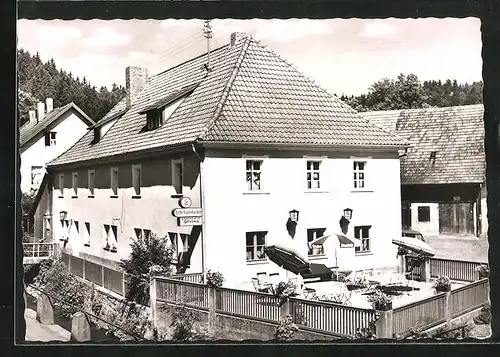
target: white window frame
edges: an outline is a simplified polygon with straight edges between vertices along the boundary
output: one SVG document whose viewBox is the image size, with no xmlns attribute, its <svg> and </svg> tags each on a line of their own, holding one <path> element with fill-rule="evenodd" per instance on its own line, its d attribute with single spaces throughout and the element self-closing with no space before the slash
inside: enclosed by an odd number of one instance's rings
<svg viewBox="0 0 500 357">
<path fill-rule="evenodd" d="M 262 169 L 264 165 L 264 158 L 245 158 L 245 174 L 246 192 L 263 192 L 262 181 L 262 176 L 263 171 Z M 259 181 L 258 188 L 253 179 L 254 178 L 254 174 L 258 174 L 258 179 Z M 260 163 L 258 169 L 254 168 L 254 163 Z M 250 167 L 248 166 L 250 162 Z"/>
<path fill-rule="evenodd" d="M 69 239 L 70 233 L 70 229 L 71 227 L 69 223 L 69 220 L 65 219 L 64 220 L 60 220 L 62 233 L 60 240 L 65 240 Z"/>
<path fill-rule="evenodd" d="M 94 197 L 95 183 L 95 170 L 93 169 L 89 169 L 87 173 L 88 179 L 88 184 L 87 184 L 89 192 L 89 197 Z"/>
<path fill-rule="evenodd" d="M 83 232 L 84 236 L 84 246 L 90 247 L 91 243 L 91 226 L 90 222 L 84 222 L 85 228 Z"/>
<path fill-rule="evenodd" d="M 368 164 L 368 159 L 357 158 L 352 160 L 353 165 L 352 167 L 353 173 L 352 180 L 352 186 L 353 190 L 358 191 L 362 191 L 367 190 L 366 179 L 367 168 Z M 363 169 L 359 169 L 359 164 L 363 162 Z M 359 177 L 361 173 L 363 176 L 362 180 Z M 362 187 L 360 187 L 360 183 L 362 183 Z"/>
<path fill-rule="evenodd" d="M 63 197 L 64 195 L 64 173 L 60 173 L 58 176 L 58 189 L 60 193 L 60 197 Z"/>
<path fill-rule="evenodd" d="M 184 178 L 184 161 L 181 157 L 181 159 L 173 159 L 172 162 L 171 166 L 172 172 L 172 187 L 173 187 L 176 194 L 183 194 Z M 176 165 L 180 165 L 181 170 L 179 174 L 176 168 L 179 167 Z"/>
<path fill-rule="evenodd" d="M 78 172 L 72 172 L 72 181 L 73 197 L 78 197 Z"/>
<path fill-rule="evenodd" d="M 56 146 L 56 136 L 57 132 L 53 131 L 50 131 L 49 134 L 49 143 L 51 147 L 54 146 Z"/>
<path fill-rule="evenodd" d="M 119 168 L 116 166 L 110 168 L 110 187 L 112 192 L 111 197 L 118 197 L 119 185 Z M 116 178 L 115 180 L 114 176 L 116 172 Z"/>
<path fill-rule="evenodd" d="M 358 254 L 362 254 L 371 253 L 372 251 L 372 243 L 371 230 L 372 226 L 370 225 L 358 225 L 354 227 L 354 237 L 360 240 L 361 242 L 361 247 L 355 247 L 355 253 Z M 362 235 L 362 229 L 367 229 L 368 231 L 368 237 L 363 238 Z M 360 233 L 358 238 L 357 234 L 358 228 Z M 366 241 L 367 243 L 368 249 L 365 248 Z"/>
<path fill-rule="evenodd" d="M 154 109 L 147 113 L 146 115 L 146 119 L 147 123 L 146 124 L 146 128 L 149 132 L 149 130 L 154 130 L 159 128 L 163 125 L 164 119 L 164 110 Z"/>
<path fill-rule="evenodd" d="M 316 159 L 307 159 L 306 162 L 306 184 L 307 190 L 311 191 L 320 190 L 321 188 L 321 172 L 322 160 Z M 316 170 L 314 167 L 315 162 L 316 163 L 318 164 L 318 168 Z M 315 179 L 315 174 L 317 174 L 317 179 Z"/>
<path fill-rule="evenodd" d="M 246 251 L 245 249 L 246 259 L 247 263 L 262 261 L 268 260 L 267 259 L 264 252 L 264 248 L 267 243 L 267 237 L 268 231 L 253 231 L 245 233 L 245 243 Z M 260 235 L 264 235 L 264 244 L 258 244 L 258 238 Z M 249 258 L 248 253 L 248 248 L 252 248 L 254 258 Z M 258 254 L 259 247 L 262 247 L 262 252 L 263 258 L 257 258 Z M 251 245 L 247 245 L 247 240 L 250 235 L 253 241 Z"/>
<path fill-rule="evenodd" d="M 31 186 L 34 187 L 39 187 L 43 179 L 43 166 L 31 166 Z M 41 179 L 40 177 L 41 175 Z"/>
<path fill-rule="evenodd" d="M 307 229 L 307 240 L 308 252 L 308 256 L 321 256 L 325 255 L 324 250 L 323 244 L 321 244 L 321 249 L 320 253 L 314 254 L 313 251 L 312 247 L 310 244 L 310 242 L 315 240 L 316 239 L 321 237 L 324 236 L 325 232 L 326 232 L 326 228 L 309 228 L 311 229 Z M 319 231 L 323 231 L 322 235 L 319 235 Z M 310 233 L 312 233 L 312 239 L 308 239 L 310 238 Z"/>
<path fill-rule="evenodd" d="M 135 165 L 132 165 L 132 184 L 135 192 L 134 196 L 136 197 L 140 197 L 141 196 L 142 176 L 142 166 L 139 164 Z"/>
</svg>

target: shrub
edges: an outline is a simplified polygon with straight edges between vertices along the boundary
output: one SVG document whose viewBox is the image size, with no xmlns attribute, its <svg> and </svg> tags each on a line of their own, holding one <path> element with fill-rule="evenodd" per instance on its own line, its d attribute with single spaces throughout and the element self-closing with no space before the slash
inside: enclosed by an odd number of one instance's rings
<svg viewBox="0 0 500 357">
<path fill-rule="evenodd" d="M 209 269 L 206 273 L 205 278 L 205 282 L 209 287 L 216 288 L 222 287 L 224 280 L 222 273 L 218 272 L 213 272 Z"/>
<path fill-rule="evenodd" d="M 451 288 L 451 280 L 446 276 L 440 276 L 434 281 L 433 286 L 433 288 L 437 291 L 435 292 L 449 291 Z"/>
<path fill-rule="evenodd" d="M 125 271 L 129 280 L 128 283 L 127 299 L 145 305 L 149 305 L 149 291 L 151 279 L 156 275 L 170 275 L 172 271 L 171 264 L 173 252 L 171 248 L 167 246 L 167 240 L 152 233 L 148 236 L 143 236 L 139 238 L 134 238 L 131 247 L 132 250 L 129 258 L 121 261 L 120 264 Z"/>
<path fill-rule="evenodd" d="M 299 329 L 293 322 L 293 317 L 289 314 L 288 314 L 285 319 L 281 320 L 279 325 L 276 329 L 275 337 L 277 340 L 290 341 L 294 339 L 294 335 Z"/>
<path fill-rule="evenodd" d="M 287 300 L 290 297 L 296 296 L 298 295 L 296 291 L 297 289 L 297 285 L 290 281 L 286 282 L 281 281 L 283 282 L 279 282 L 275 290 L 275 294 L 274 294 L 278 299 L 279 297 L 279 306 L 283 305 Z"/>
<path fill-rule="evenodd" d="M 475 268 L 475 270 L 478 272 L 480 278 L 488 277 L 489 275 L 489 267 L 486 265 L 483 264 Z"/>
<path fill-rule="evenodd" d="M 171 320 L 170 327 L 172 328 L 172 332 L 171 339 L 177 341 L 189 341 L 198 340 L 209 339 L 207 330 L 197 330 L 195 325 L 199 320 L 196 314 L 193 310 L 189 309 L 184 306 L 181 306 L 170 309 L 171 313 Z"/>
<path fill-rule="evenodd" d="M 410 339 L 414 339 L 429 338 L 429 335 L 425 332 L 423 332 L 421 328 L 420 328 L 413 327 L 409 329 L 405 335 L 406 338 Z"/>
<path fill-rule="evenodd" d="M 368 296 L 368 301 L 372 306 L 375 310 L 379 310 L 383 311 L 388 310 L 393 307 L 392 306 L 392 301 L 390 297 L 386 294 L 380 291 L 381 290 L 376 290 L 374 294 Z"/>
<path fill-rule="evenodd" d="M 477 324 L 479 325 L 490 324 L 491 322 L 491 307 L 490 303 L 486 303 L 481 309 L 480 314 L 472 320 Z"/>
<path fill-rule="evenodd" d="M 376 323 L 375 321 L 371 321 L 366 328 L 359 328 L 356 330 L 355 337 L 357 339 L 369 339 L 371 340 L 376 339 Z"/>
<path fill-rule="evenodd" d="M 398 247 L 397 256 L 403 256 L 408 255 L 410 251 L 409 250 L 402 247 Z"/>
</svg>

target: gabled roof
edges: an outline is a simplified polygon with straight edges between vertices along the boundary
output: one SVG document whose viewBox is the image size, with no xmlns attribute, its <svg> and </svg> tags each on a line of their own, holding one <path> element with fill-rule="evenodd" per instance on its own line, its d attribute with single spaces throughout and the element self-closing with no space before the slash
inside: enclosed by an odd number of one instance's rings
<svg viewBox="0 0 500 357">
<path fill-rule="evenodd" d="M 370 123 L 350 107 L 321 88 L 273 52 L 252 38 L 242 38 L 233 46 L 225 46 L 210 52 L 210 72 L 203 68 L 207 58 L 205 54 L 151 77 L 128 111 L 116 121 L 99 143 L 92 144 L 92 133 L 88 133 L 70 149 L 50 163 L 51 166 L 96 159 L 134 152 L 165 148 L 170 146 L 198 142 L 289 144 L 304 144 L 330 146 L 374 147 L 399 148 L 405 145 L 404 140 Z M 190 86 L 195 87 L 162 126 L 152 131 L 141 132 L 146 116 L 143 112 Z M 125 98 L 102 119 L 113 115 L 125 107 Z"/>
<path fill-rule="evenodd" d="M 23 125 L 20 129 L 20 143 L 21 149 L 30 141 L 45 130 L 49 126 L 63 115 L 69 111 L 73 110 L 79 114 L 84 122 L 88 125 L 95 125 L 94 121 L 83 112 L 75 103 L 69 103 L 61 107 L 55 108 L 50 112 L 45 114 L 44 118 L 37 123 L 32 123 L 28 122 Z"/>
<path fill-rule="evenodd" d="M 406 156 L 401 158 L 401 184 L 440 184 L 463 183 L 484 183 L 485 174 L 484 131 L 483 117 L 484 109 L 482 104 L 462 106 L 373 112 L 363 113 L 364 117 L 376 124 L 388 130 L 392 129 L 398 135 L 409 140 L 411 145 Z M 436 151 L 434 163 L 430 156 L 432 151 Z"/>
</svg>

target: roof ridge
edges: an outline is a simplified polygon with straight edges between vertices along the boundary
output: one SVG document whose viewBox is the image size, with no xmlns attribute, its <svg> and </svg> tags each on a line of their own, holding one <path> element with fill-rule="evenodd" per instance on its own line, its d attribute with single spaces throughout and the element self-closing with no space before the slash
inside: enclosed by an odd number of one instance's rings
<svg viewBox="0 0 500 357">
<path fill-rule="evenodd" d="M 207 124 L 203 130 L 199 135 L 199 139 L 204 139 L 209 132 L 214 126 L 223 109 L 238 73 L 240 68 L 251 42 L 255 42 L 250 35 L 244 38 L 244 43 L 236 60 L 234 64 L 234 67 L 222 92 L 222 94 L 215 108 L 214 113 L 212 117 Z"/>
</svg>

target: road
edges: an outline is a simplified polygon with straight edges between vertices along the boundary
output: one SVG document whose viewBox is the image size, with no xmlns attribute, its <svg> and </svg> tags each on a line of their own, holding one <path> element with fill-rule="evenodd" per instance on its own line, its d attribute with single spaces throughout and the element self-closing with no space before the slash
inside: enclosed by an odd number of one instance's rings
<svg viewBox="0 0 500 357">
<path fill-rule="evenodd" d="M 471 261 L 488 262 L 488 242 L 487 238 L 463 237 L 447 237 L 441 236 L 439 237 L 425 237 L 426 241 L 436 250 L 436 257 L 448 259 L 464 260 Z"/>
<path fill-rule="evenodd" d="M 36 319 L 36 312 L 31 309 L 25 309 L 26 333 L 25 337 L 26 341 L 48 342 L 53 341 L 70 341 L 71 333 L 63 328 L 57 325 L 43 325 L 39 323 Z"/>
</svg>

